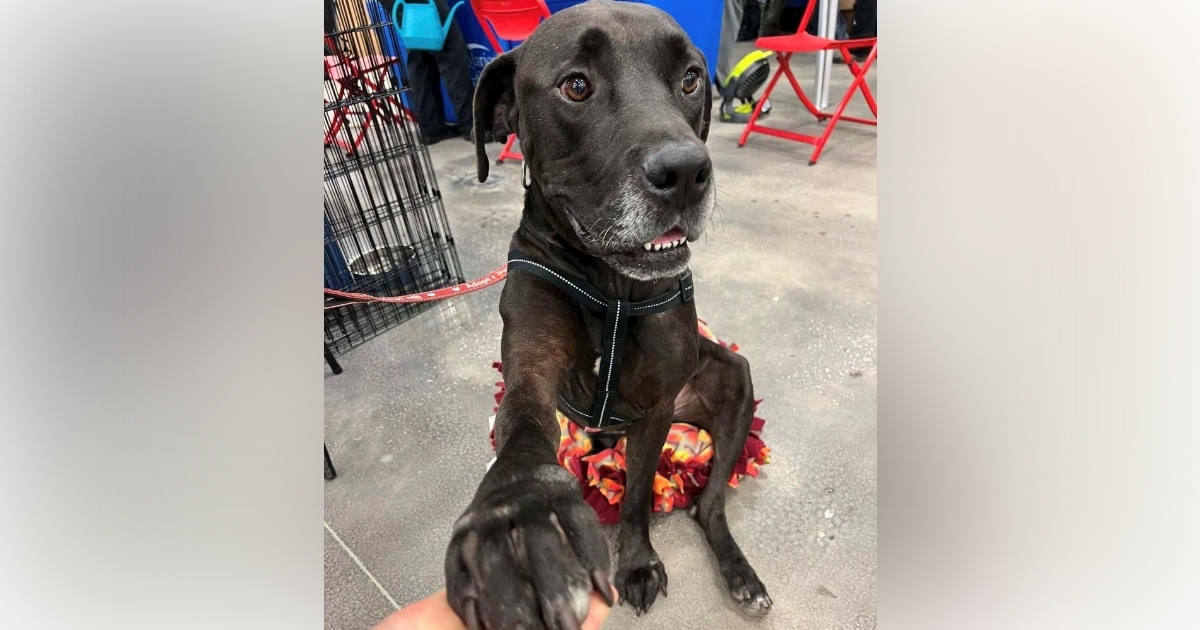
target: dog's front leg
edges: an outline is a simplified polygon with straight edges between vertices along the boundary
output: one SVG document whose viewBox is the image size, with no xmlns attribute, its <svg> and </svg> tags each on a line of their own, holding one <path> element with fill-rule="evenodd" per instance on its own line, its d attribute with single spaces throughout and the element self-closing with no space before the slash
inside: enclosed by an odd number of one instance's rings
<svg viewBox="0 0 1200 630">
<path fill-rule="evenodd" d="M 749 364 L 745 358 L 714 342 L 700 338 L 700 366 L 677 403 L 677 414 L 673 421 L 695 425 L 710 432 L 715 452 L 706 487 L 697 499 L 693 513 L 704 531 L 731 594 L 745 612 L 755 616 L 768 614 L 773 603 L 766 589 L 730 532 L 725 512 L 725 499 L 728 483 L 751 428 L 754 408 L 754 393 Z"/>
<path fill-rule="evenodd" d="M 612 605 L 612 592 L 609 583 L 609 553 L 594 511 L 582 499 L 578 480 L 557 462 L 554 446 L 539 419 L 554 418 L 554 409 L 532 399 L 524 388 L 516 387 L 507 391 L 497 416 L 498 459 L 484 478 L 471 505 L 455 524 L 445 566 L 448 601 L 470 629 L 546 628 L 551 630 L 578 628 L 587 615 L 590 593 L 595 587 Z"/>
<path fill-rule="evenodd" d="M 593 587 L 612 605 L 609 553 L 595 512 L 582 500 L 579 481 L 556 461 L 560 430 L 554 414 L 556 393 L 571 359 L 566 340 L 569 314 L 542 298 L 538 317 L 514 316 L 506 308 L 506 300 L 522 280 L 510 279 L 500 307 L 506 321 L 501 350 L 507 391 L 498 410 L 495 428 L 497 459 L 481 483 L 473 501 L 455 525 L 445 561 L 447 600 L 469 628 L 577 630 L 586 616 Z M 527 294 L 515 302 L 538 305 L 540 296 Z"/>
<path fill-rule="evenodd" d="M 618 566 L 615 580 L 622 602 L 631 605 L 638 616 L 647 610 L 654 602 L 659 592 L 667 596 L 667 576 L 663 565 L 650 543 L 649 534 L 649 521 L 652 505 L 653 482 L 663 446 L 670 429 L 673 409 L 665 408 L 654 412 L 630 426 L 626 436 L 626 486 L 621 513 Z"/>
</svg>

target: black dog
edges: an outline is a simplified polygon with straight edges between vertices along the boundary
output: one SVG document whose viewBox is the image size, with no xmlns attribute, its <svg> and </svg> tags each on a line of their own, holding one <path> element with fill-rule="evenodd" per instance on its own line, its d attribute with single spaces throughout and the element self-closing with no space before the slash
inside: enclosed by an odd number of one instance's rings
<svg viewBox="0 0 1200 630">
<path fill-rule="evenodd" d="M 609 599 L 609 552 L 593 510 L 582 501 L 578 481 L 555 461 L 560 431 L 555 418 L 556 406 L 579 422 L 586 421 L 604 369 L 618 371 L 619 388 L 600 416 L 612 415 L 626 435 L 627 478 L 615 581 L 622 600 L 642 613 L 667 589 L 667 575 L 648 538 L 653 477 L 671 422 L 686 422 L 710 431 L 716 445 L 710 479 L 694 510 L 734 598 L 748 614 L 766 614 L 772 601 L 730 533 L 723 508 L 727 482 L 750 429 L 754 399 L 748 363 L 742 357 L 698 335 L 694 302 L 677 297 L 690 289 L 688 245 L 699 237 L 714 206 L 715 189 L 705 142 L 710 121 L 711 85 L 703 56 L 669 15 L 648 5 L 594 1 L 564 10 L 545 21 L 521 46 L 489 63 L 478 82 L 474 103 L 475 139 L 518 133 L 527 169 L 523 217 L 510 245 L 514 256 L 543 271 L 540 276 L 511 270 L 499 304 L 503 320 L 502 355 L 506 391 L 495 421 L 497 461 L 485 476 L 471 505 L 456 523 L 445 566 L 449 603 L 471 628 L 577 628 L 586 615 L 591 588 Z M 610 304 L 646 301 L 675 292 L 675 308 L 626 320 L 623 352 L 603 357 L 612 321 Z M 589 308 L 567 290 L 571 277 L 591 284 L 609 301 L 609 316 Z M 483 182 L 490 167 L 482 143 L 477 141 L 478 176 Z"/>
</svg>

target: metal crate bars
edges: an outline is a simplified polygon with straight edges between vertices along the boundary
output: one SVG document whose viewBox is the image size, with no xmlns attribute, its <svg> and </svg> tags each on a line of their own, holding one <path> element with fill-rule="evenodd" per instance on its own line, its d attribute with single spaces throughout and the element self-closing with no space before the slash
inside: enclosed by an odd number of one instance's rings
<svg viewBox="0 0 1200 630">
<path fill-rule="evenodd" d="M 337 1 L 333 19 L 328 19 L 330 0 L 327 4 L 324 69 L 324 279 L 327 288 L 385 296 L 414 293 L 464 281 L 434 172 L 416 120 L 408 107 L 408 81 L 392 27 L 378 2 Z M 325 345 L 337 356 L 423 311 L 427 304 L 384 304 L 372 303 L 325 310 Z"/>
</svg>

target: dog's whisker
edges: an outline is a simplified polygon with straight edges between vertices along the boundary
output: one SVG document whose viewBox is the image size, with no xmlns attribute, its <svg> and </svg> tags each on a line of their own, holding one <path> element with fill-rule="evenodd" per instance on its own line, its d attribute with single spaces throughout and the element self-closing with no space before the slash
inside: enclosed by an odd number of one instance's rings
<svg viewBox="0 0 1200 630">
<path fill-rule="evenodd" d="M 600 246 L 602 249 L 606 249 L 610 243 L 605 240 L 605 236 L 615 227 L 615 224 L 611 224 L 602 231 L 599 236 Z"/>
<path fill-rule="evenodd" d="M 586 230 L 590 239 L 598 245 L 600 245 L 600 237 L 596 236 L 592 236 L 593 231 L 598 223 L 605 218 L 602 216 L 596 219 Z"/>
</svg>

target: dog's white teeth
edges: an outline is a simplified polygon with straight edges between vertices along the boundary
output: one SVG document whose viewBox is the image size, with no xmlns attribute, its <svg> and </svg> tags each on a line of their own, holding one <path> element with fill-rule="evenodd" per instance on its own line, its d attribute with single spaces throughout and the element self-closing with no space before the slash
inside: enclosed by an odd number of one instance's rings
<svg viewBox="0 0 1200 630">
<path fill-rule="evenodd" d="M 683 245 L 686 241 L 686 237 L 667 243 L 645 243 L 643 246 L 646 251 L 659 251 L 668 249 Z"/>
</svg>

